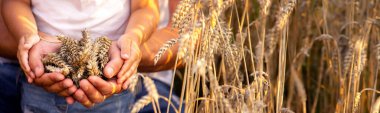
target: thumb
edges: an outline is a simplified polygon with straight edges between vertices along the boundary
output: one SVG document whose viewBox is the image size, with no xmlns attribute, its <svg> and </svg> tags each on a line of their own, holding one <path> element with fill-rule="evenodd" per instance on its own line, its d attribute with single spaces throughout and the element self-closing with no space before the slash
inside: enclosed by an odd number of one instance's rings
<svg viewBox="0 0 380 113">
<path fill-rule="evenodd" d="M 120 48 L 121 52 L 121 58 L 123 58 L 125 60 L 129 59 L 131 55 L 131 48 L 132 40 L 128 39 L 122 39 L 118 41 L 118 47 Z"/>
<path fill-rule="evenodd" d="M 33 48 L 29 51 L 29 64 L 31 69 L 34 73 L 37 76 L 35 77 L 40 77 L 44 72 L 44 67 L 42 61 L 41 53 L 37 50 Z"/>
<path fill-rule="evenodd" d="M 24 48 L 29 49 L 38 42 L 40 41 L 40 39 L 39 35 L 35 34 L 35 35 L 24 36 L 23 38 L 25 38 L 24 47 Z"/>
<path fill-rule="evenodd" d="M 118 73 L 123 64 L 123 59 L 119 57 L 122 55 L 120 55 L 120 51 L 116 46 L 116 44 L 112 44 L 109 51 L 110 60 L 106 65 L 104 69 L 104 76 L 108 78 L 111 78 L 117 74 L 115 73 Z"/>
</svg>

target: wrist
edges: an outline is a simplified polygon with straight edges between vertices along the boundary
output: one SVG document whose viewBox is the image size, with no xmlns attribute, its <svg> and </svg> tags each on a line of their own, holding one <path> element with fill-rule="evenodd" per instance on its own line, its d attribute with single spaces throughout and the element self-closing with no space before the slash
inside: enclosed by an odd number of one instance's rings
<svg viewBox="0 0 380 113">
<path fill-rule="evenodd" d="M 43 41 L 49 42 L 52 43 L 59 43 L 62 41 L 58 40 L 58 38 L 54 37 L 51 36 L 46 34 L 47 33 L 39 32 L 38 34 L 40 39 Z"/>
<path fill-rule="evenodd" d="M 120 38 L 119 40 L 130 40 L 140 46 L 141 44 L 142 46 L 142 42 L 141 38 L 133 33 L 125 33 L 127 34 L 123 34 Z"/>
<path fill-rule="evenodd" d="M 24 38 L 25 40 L 27 38 L 35 40 L 39 40 L 40 38 L 38 34 L 36 33 L 27 33 L 29 34 L 25 34 L 19 37 L 18 37 L 17 41 L 19 42 L 20 40 Z"/>
</svg>

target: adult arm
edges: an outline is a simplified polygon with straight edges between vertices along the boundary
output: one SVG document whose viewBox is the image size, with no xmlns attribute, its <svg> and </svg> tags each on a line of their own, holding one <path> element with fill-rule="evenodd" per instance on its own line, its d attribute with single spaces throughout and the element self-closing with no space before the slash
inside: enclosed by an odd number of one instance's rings
<svg viewBox="0 0 380 113">
<path fill-rule="evenodd" d="M 28 82 L 32 82 L 33 78 L 35 78 L 35 74 L 32 71 L 29 65 L 28 58 L 29 60 L 29 54 L 28 56 L 29 51 L 35 43 L 36 44 L 40 40 L 38 36 L 37 26 L 36 25 L 35 20 L 32 13 L 30 4 L 30 0 L 3 0 L 2 7 L 2 12 L 5 24 L 6 24 L 8 29 L 18 44 L 18 48 L 17 57 L 20 63 L 22 69 L 23 69 L 27 76 Z"/>
<path fill-rule="evenodd" d="M 9 34 L 9 32 L 5 26 L 2 15 L 0 15 L 0 34 L 3 34 L 1 35 L 0 36 L 0 56 L 3 57 L 10 59 L 17 59 L 16 55 L 17 51 L 17 43 L 15 39 Z M 2 0 L 0 0 L 0 13 L 2 10 L 1 8 L 2 4 Z"/>
<path fill-rule="evenodd" d="M 168 25 L 165 28 L 155 31 L 151 36 L 144 44 L 140 46 L 142 54 L 142 58 L 140 64 L 138 68 L 139 72 L 153 72 L 165 70 L 172 69 L 176 66 L 182 66 L 182 60 L 178 58 L 177 65 L 176 64 L 176 59 L 179 45 L 178 42 L 164 53 L 158 61 L 157 64 L 154 64 L 154 57 L 158 52 L 161 47 L 169 40 L 173 39 L 177 39 L 179 36 L 177 31 L 176 30 L 172 30 L 171 25 L 172 21 L 170 20 Z M 170 16 L 168 17 L 172 17 L 173 13 L 175 10 L 179 2 L 179 0 L 169 0 L 169 12 Z"/>
<path fill-rule="evenodd" d="M 0 17 L 0 34 L 3 34 L 0 37 L 0 56 L 5 58 L 12 59 L 17 59 L 16 55 L 17 53 L 17 43 L 15 39 L 13 39 L 13 38 L 8 32 L 6 28 L 2 22 L 3 22 Z"/>
<path fill-rule="evenodd" d="M 6 48 L 4 45 L 4 49 L 8 51 L 12 51 L 17 50 L 15 47 L 18 43 L 17 57 L 19 61 L 21 66 L 25 73 L 27 78 L 30 83 L 34 81 L 34 84 L 38 85 L 50 92 L 56 93 L 62 96 L 68 96 L 72 94 L 76 89 L 71 80 L 65 79 L 63 75 L 58 73 L 44 73 L 43 66 L 41 60 L 43 54 L 49 53 L 54 51 L 61 45 L 44 41 L 40 41 L 39 35 L 40 35 L 46 39 L 51 39 L 50 36 L 45 35 L 41 31 L 40 34 L 38 32 L 35 20 L 31 10 L 30 0 L 3 0 L 1 5 L 2 13 L 4 19 L 4 23 L 6 24 L 9 31 L 13 36 L 13 41 L 8 37 L 6 37 L 8 40 L 0 42 L 9 44 Z M 10 46 L 14 46 L 10 48 Z M 68 103 L 72 103 L 72 101 Z M 34 76 L 37 75 L 38 77 Z"/>
<path fill-rule="evenodd" d="M 159 50 L 167 41 L 172 39 L 176 39 L 179 37 L 176 31 L 172 31 L 170 27 L 165 28 L 157 31 L 153 33 L 150 39 L 142 45 L 141 44 L 142 59 L 138 68 L 139 72 L 154 72 L 164 70 L 172 69 L 176 66 L 181 66 L 183 60 L 179 59 L 178 58 L 177 65 L 176 64 L 177 55 L 179 44 L 177 43 L 166 51 L 161 57 L 158 61 L 157 64 L 154 64 L 154 58 L 156 54 L 157 54 Z"/>
</svg>

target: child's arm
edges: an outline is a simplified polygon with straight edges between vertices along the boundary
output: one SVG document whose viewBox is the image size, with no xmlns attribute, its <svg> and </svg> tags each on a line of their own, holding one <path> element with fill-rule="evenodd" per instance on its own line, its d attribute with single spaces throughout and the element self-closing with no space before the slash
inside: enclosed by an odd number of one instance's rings
<svg viewBox="0 0 380 113">
<path fill-rule="evenodd" d="M 37 33 L 38 33 L 37 28 L 34 17 L 32 13 L 30 4 L 30 0 L 3 0 L 3 2 L 2 13 L 4 17 L 4 21 L 8 28 L 10 32 L 14 37 L 18 43 L 18 50 L 17 57 L 19 61 L 22 68 L 26 74 L 28 81 L 31 82 L 35 76 L 31 69 L 29 65 L 28 59 L 29 59 L 28 53 L 31 48 L 35 44 L 40 40 Z"/>
</svg>

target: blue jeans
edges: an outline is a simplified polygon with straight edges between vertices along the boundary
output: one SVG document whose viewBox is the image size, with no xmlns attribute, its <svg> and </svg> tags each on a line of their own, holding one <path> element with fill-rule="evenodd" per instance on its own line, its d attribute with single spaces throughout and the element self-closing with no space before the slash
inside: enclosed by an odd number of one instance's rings
<svg viewBox="0 0 380 113">
<path fill-rule="evenodd" d="M 0 63 L 0 113 L 19 113 L 21 112 L 20 101 L 20 84 L 18 81 L 18 79 L 22 72 L 21 72 L 18 64 L 16 63 Z"/>
<path fill-rule="evenodd" d="M 129 113 L 132 105 L 134 101 L 135 95 L 128 90 L 124 91 L 119 94 L 116 94 L 110 97 L 103 102 L 98 104 L 91 108 L 87 108 L 81 105 L 80 103 L 76 102 L 72 105 L 68 105 L 63 97 L 61 97 L 53 93 L 46 92 L 43 88 L 30 84 L 26 82 L 25 77 L 22 81 L 22 99 L 21 104 L 23 112 L 28 113 Z"/>
<path fill-rule="evenodd" d="M 170 85 L 164 83 L 158 80 L 153 79 L 154 83 L 156 86 L 158 93 L 162 96 L 169 98 L 170 90 Z M 142 79 L 137 86 L 140 91 L 138 92 L 136 96 L 136 100 L 135 102 L 142 97 L 148 94 L 148 93 L 144 85 Z M 159 104 L 161 112 L 162 113 L 166 113 L 168 105 L 167 101 L 166 101 L 163 99 L 159 99 Z M 151 102 L 150 104 L 146 106 L 141 110 L 140 109 L 139 113 L 154 113 L 154 110 Z M 177 95 L 173 92 L 171 104 L 173 104 L 176 108 L 177 110 L 179 107 L 179 100 Z M 175 110 L 170 105 L 170 113 L 175 113 Z M 184 111 L 184 109 L 182 109 L 181 113 L 185 112 Z M 181 107 L 184 108 L 184 106 Z M 177 99 L 174 99 L 175 98 Z"/>
</svg>

